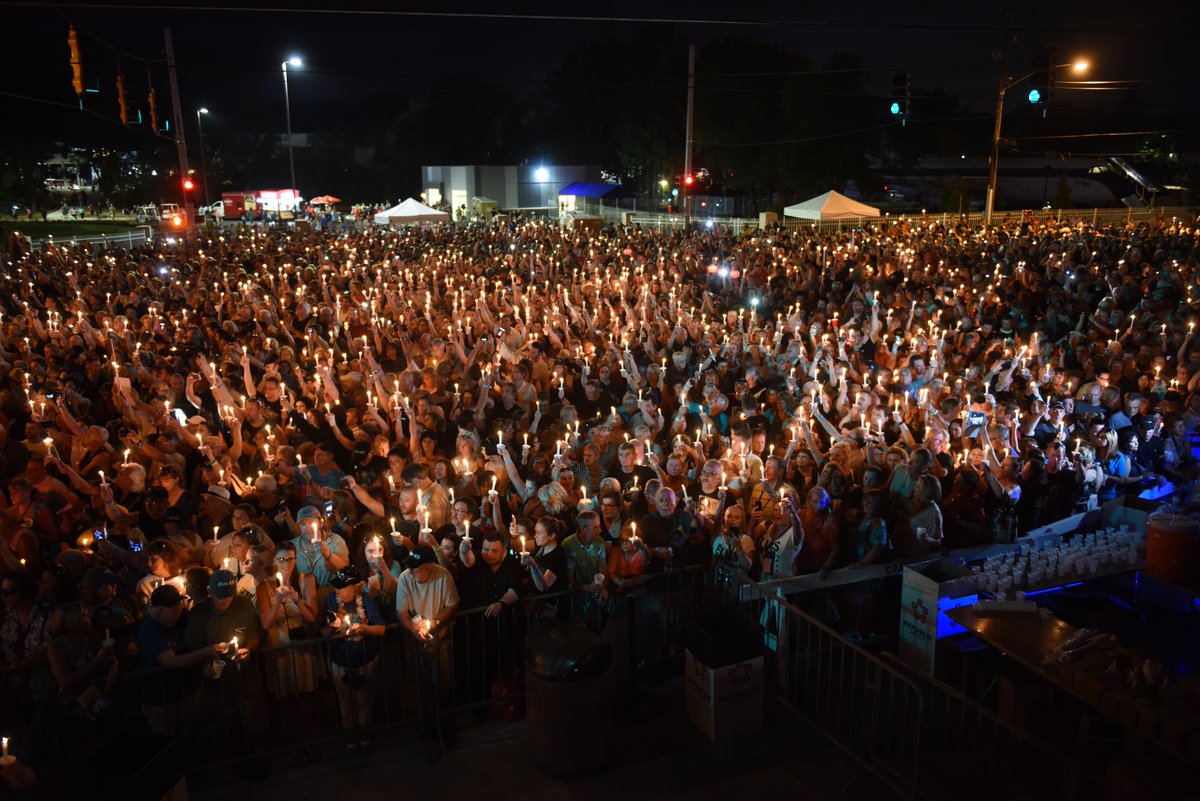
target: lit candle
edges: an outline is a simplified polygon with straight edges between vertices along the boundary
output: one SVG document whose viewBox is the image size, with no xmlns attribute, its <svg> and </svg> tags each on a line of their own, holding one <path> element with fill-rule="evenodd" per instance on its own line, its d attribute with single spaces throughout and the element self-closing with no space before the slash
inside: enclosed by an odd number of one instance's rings
<svg viewBox="0 0 1200 801">
<path fill-rule="evenodd" d="M 631 541 L 636 542 L 638 538 L 637 535 L 637 526 L 636 521 L 631 521 Z"/>
<path fill-rule="evenodd" d="M 0 739 L 0 750 L 2 750 L 2 753 L 0 753 L 0 758 L 7 758 L 9 755 L 8 751 L 9 749 L 9 737 L 4 737 Z"/>
<path fill-rule="evenodd" d="M 277 572 L 275 575 L 278 587 L 282 589 L 283 583 L 283 578 L 281 572 Z"/>
<path fill-rule="evenodd" d="M 219 535 L 219 526 L 213 526 L 213 542 L 217 542 Z"/>
<path fill-rule="evenodd" d="M 524 535 L 520 535 L 519 539 L 520 541 L 520 555 L 523 556 L 527 555 L 526 544 L 526 539 Z"/>
</svg>

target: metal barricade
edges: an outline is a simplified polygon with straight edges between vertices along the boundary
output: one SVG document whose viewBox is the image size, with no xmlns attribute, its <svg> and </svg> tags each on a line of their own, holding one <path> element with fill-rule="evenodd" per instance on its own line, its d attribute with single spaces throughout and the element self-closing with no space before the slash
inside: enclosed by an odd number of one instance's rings
<svg viewBox="0 0 1200 801">
<path fill-rule="evenodd" d="M 893 658 L 876 656 L 848 640 L 788 600 L 775 588 L 759 585 L 734 568 L 721 565 L 714 570 L 714 583 L 726 603 L 738 605 L 743 615 L 761 627 L 770 658 L 768 674 L 776 700 L 810 724 L 855 761 L 906 798 L 951 801 L 965 797 L 998 800 L 1060 801 L 1064 799 L 1125 798 L 1095 768 L 1054 745 L 1029 734 L 975 701 L 929 675 L 914 672 Z"/>
<path fill-rule="evenodd" d="M 924 700 L 916 684 L 893 665 L 855 645 L 790 602 L 778 591 L 763 588 L 732 567 L 718 564 L 713 576 L 724 598 L 739 605 L 744 616 L 762 629 L 767 656 L 766 674 L 778 702 L 809 723 L 868 771 L 905 797 L 917 797 L 924 744 L 920 731 L 925 715 Z"/>
</svg>

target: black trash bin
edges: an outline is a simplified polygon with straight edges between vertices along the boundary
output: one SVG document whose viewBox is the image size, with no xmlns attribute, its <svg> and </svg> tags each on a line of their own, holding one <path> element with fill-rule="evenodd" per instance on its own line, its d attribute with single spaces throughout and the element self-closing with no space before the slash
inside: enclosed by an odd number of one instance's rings
<svg viewBox="0 0 1200 801">
<path fill-rule="evenodd" d="M 526 646 L 526 696 L 530 755 L 535 764 L 548 773 L 559 775 L 579 775 L 599 771 L 606 764 L 608 741 L 613 723 L 614 701 L 611 646 L 594 633 L 580 626 L 567 623 L 549 622 L 530 630 Z"/>
</svg>

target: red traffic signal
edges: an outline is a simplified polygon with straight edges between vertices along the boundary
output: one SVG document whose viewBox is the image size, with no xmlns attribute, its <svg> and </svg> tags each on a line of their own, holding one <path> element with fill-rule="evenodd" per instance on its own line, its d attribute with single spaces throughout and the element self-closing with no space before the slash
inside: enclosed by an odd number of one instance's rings
<svg viewBox="0 0 1200 801">
<path fill-rule="evenodd" d="M 183 189 L 186 191 L 191 191 L 194 189 L 195 185 L 192 179 L 186 177 L 183 182 Z"/>
<path fill-rule="evenodd" d="M 684 181 L 685 185 L 689 186 L 693 185 L 694 181 L 694 177 L 689 174 L 684 177 Z"/>
<path fill-rule="evenodd" d="M 172 225 L 175 227 L 181 227 L 185 224 L 182 215 L 174 215 L 172 218 Z"/>
</svg>

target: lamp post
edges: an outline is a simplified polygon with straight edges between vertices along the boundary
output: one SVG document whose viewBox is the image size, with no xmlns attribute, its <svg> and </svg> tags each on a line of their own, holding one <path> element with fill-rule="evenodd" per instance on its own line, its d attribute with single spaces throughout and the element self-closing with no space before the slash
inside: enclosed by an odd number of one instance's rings
<svg viewBox="0 0 1200 801">
<path fill-rule="evenodd" d="M 210 204 L 207 178 L 207 174 L 202 125 L 202 116 L 209 113 L 208 108 L 202 107 L 197 110 L 198 133 L 200 152 L 202 167 L 202 181 L 205 206 Z"/>
<path fill-rule="evenodd" d="M 1000 82 L 995 116 L 992 146 L 989 168 L 989 178 L 987 190 L 984 219 L 985 223 L 990 224 L 993 216 L 995 195 L 998 175 L 998 165 L 1000 150 L 1002 119 L 1006 91 L 1035 74 L 1031 72 L 1017 79 L 1000 78 Z M 1071 67 L 1074 72 L 1079 73 L 1085 72 L 1089 67 L 1089 61 L 1082 59 L 1078 59 L 1070 64 L 1053 65 L 1052 69 Z"/>
<path fill-rule="evenodd" d="M 296 202 L 296 182 L 294 162 L 293 141 L 290 114 L 290 100 L 288 86 L 288 66 L 300 67 L 302 63 L 301 58 L 293 56 L 281 64 L 285 97 L 285 108 L 287 131 L 289 163 L 293 206 Z"/>
</svg>

